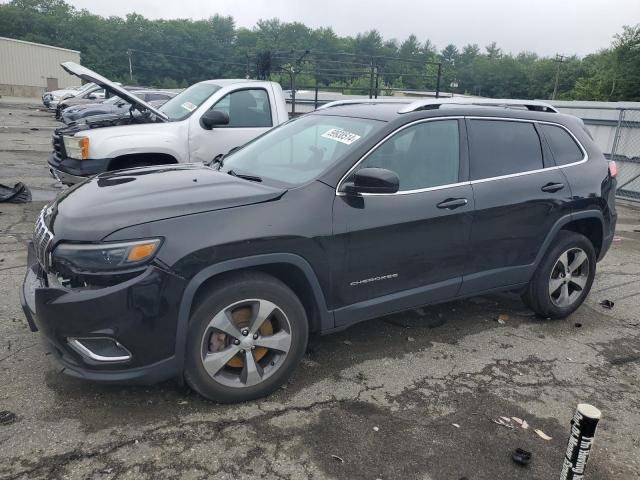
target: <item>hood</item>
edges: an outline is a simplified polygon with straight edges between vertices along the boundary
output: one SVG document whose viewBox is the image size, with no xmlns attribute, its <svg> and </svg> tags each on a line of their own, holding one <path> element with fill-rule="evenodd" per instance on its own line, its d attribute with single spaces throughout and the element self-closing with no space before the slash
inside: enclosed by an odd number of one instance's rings
<svg viewBox="0 0 640 480">
<path fill-rule="evenodd" d="M 168 121 L 168 117 L 162 112 L 155 108 L 125 89 L 102 76 L 85 67 L 79 65 L 74 62 L 62 62 L 61 67 L 70 74 L 75 75 L 88 82 L 92 82 L 104 88 L 108 91 L 140 109 L 150 111 L 157 117 L 163 121 Z"/>
<path fill-rule="evenodd" d="M 63 109 L 62 113 L 75 113 L 86 109 L 90 109 L 98 107 L 98 108 L 104 106 L 100 103 L 97 103 L 93 102 L 95 103 L 82 104 L 78 104 L 67 107 Z"/>
<path fill-rule="evenodd" d="M 51 95 L 53 98 L 54 96 L 59 98 L 65 95 L 70 94 L 72 95 L 78 92 L 79 86 L 78 89 L 62 89 L 45 92 L 45 95 Z"/>
<path fill-rule="evenodd" d="M 97 241 L 122 228 L 168 218 L 271 201 L 280 198 L 286 190 L 238 178 L 202 165 L 192 164 L 137 168 L 102 174 L 69 189 L 60 195 L 50 206 L 51 215 L 48 222 L 56 240 L 79 241 Z"/>
</svg>

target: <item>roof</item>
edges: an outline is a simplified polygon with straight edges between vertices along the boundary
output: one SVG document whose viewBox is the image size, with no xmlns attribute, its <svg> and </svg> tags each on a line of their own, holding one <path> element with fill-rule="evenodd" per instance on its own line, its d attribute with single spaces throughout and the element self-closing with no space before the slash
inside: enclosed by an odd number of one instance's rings
<svg viewBox="0 0 640 480">
<path fill-rule="evenodd" d="M 76 53 L 80 54 L 81 52 L 77 50 L 74 50 L 55 46 L 26 41 L 4 37 L 0 37 L 0 40 L 2 40 L 14 42 L 18 43 L 32 45 L 47 48 L 70 52 Z"/>
<path fill-rule="evenodd" d="M 214 84 L 223 87 L 229 85 L 241 83 L 264 82 L 260 80 L 248 79 L 213 79 L 209 80 L 206 80 L 199 83 Z"/>
<path fill-rule="evenodd" d="M 419 109 L 405 113 L 400 112 L 401 108 L 406 108 L 411 102 L 403 104 L 387 102 L 366 102 L 364 103 L 349 103 L 337 105 L 329 108 L 319 109 L 308 114 L 313 115 L 331 115 L 362 118 L 384 121 L 391 121 L 401 118 L 406 118 L 412 121 L 416 119 L 423 118 L 450 116 L 479 116 L 522 119 L 544 121 L 551 121 L 561 123 L 572 122 L 577 119 L 573 116 L 547 111 L 534 111 L 523 108 L 506 108 L 502 106 L 494 105 L 456 104 L 452 105 L 444 103 L 442 108 Z"/>
<path fill-rule="evenodd" d="M 368 101 L 366 102 L 351 102 L 333 106 L 329 108 L 320 108 L 310 113 L 317 115 L 331 115 L 362 118 L 385 121 L 390 121 L 401 115 L 398 112 L 399 108 L 411 102 L 383 102 L 379 101 L 375 102 Z"/>
<path fill-rule="evenodd" d="M 398 113 L 408 113 L 420 110 L 435 109 L 450 106 L 490 106 L 508 108 L 518 108 L 535 111 L 558 112 L 557 109 L 547 102 L 536 100 L 506 99 L 499 99 L 479 97 L 458 97 L 450 98 L 440 98 L 413 100 L 407 98 L 401 99 L 350 99 L 333 101 L 319 107 L 319 109 L 333 108 L 340 105 L 355 104 L 367 104 L 390 103 L 401 104 L 405 105 L 399 108 Z"/>
</svg>

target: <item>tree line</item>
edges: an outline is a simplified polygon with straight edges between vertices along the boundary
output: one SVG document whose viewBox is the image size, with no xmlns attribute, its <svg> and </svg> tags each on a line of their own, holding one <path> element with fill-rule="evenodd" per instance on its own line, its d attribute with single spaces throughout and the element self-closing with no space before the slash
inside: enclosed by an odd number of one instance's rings
<svg viewBox="0 0 640 480">
<path fill-rule="evenodd" d="M 460 48 L 451 43 L 440 50 L 428 40 L 422 44 L 414 34 L 403 40 L 385 39 L 378 31 L 373 30 L 352 36 L 339 36 L 330 27 L 310 28 L 299 22 L 283 22 L 277 19 L 261 20 L 252 28 L 237 27 L 231 16 L 215 15 L 205 20 L 150 20 L 139 14 L 103 17 L 82 9 L 77 9 L 62 0 L 13 0 L 0 6 L 0 36 L 80 50 L 82 64 L 109 78 L 125 83 L 169 88 L 184 87 L 203 79 L 245 77 L 274 79 L 288 89 L 293 77 L 298 88 L 318 86 L 350 93 L 362 93 L 374 88 L 382 94 L 398 89 L 435 90 L 440 69 L 440 91 L 495 97 L 550 99 L 557 87 L 556 98 L 610 101 L 640 101 L 640 25 L 626 26 L 613 39 L 609 47 L 584 57 L 544 57 L 531 52 L 508 54 L 494 43 L 482 48 L 474 43 Z"/>
</svg>

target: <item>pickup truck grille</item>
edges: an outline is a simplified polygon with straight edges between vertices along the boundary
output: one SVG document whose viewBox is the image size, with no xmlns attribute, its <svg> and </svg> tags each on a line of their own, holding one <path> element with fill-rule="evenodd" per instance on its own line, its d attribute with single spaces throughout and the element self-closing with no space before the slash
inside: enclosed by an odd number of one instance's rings
<svg viewBox="0 0 640 480">
<path fill-rule="evenodd" d="M 33 245 L 37 260 L 45 271 L 48 272 L 50 267 L 51 248 L 53 241 L 53 235 L 47 226 L 46 226 L 44 218 L 47 207 L 45 206 L 42 210 L 35 225 L 33 237 Z"/>
<path fill-rule="evenodd" d="M 54 133 L 52 138 L 53 152 L 56 159 L 60 161 L 66 157 L 65 152 L 63 140 L 62 135 L 56 131 Z"/>
</svg>

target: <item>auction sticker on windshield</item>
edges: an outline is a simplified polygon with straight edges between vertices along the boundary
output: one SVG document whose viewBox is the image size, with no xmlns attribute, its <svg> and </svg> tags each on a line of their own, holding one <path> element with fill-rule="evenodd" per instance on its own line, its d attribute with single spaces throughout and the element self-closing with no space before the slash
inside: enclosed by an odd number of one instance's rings
<svg viewBox="0 0 640 480">
<path fill-rule="evenodd" d="M 190 102 L 186 102 L 181 105 L 181 106 L 190 112 L 193 112 L 197 107 L 198 106 Z"/>
<path fill-rule="evenodd" d="M 360 138 L 360 135 L 355 134 L 338 128 L 333 128 L 321 135 L 322 137 L 333 140 L 349 145 L 351 144 Z"/>
</svg>

